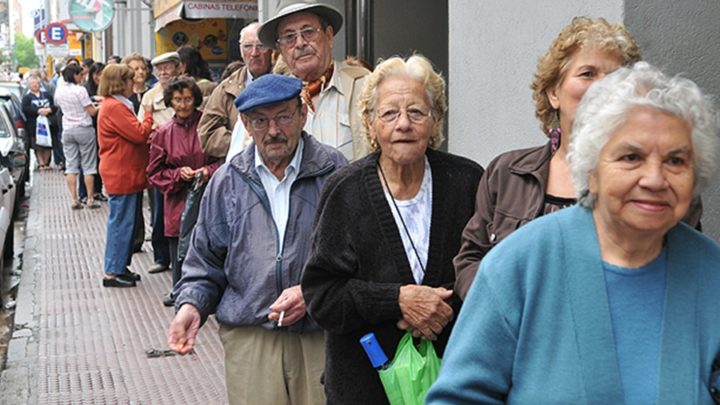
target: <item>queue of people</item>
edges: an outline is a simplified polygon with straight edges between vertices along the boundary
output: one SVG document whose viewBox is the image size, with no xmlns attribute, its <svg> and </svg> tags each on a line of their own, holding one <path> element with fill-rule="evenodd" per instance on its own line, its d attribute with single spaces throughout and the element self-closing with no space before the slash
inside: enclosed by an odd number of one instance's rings
<svg viewBox="0 0 720 405">
<path fill-rule="evenodd" d="M 76 174 L 95 175 L 97 161 L 110 206 L 102 286 L 135 288 L 143 277 L 128 267 L 144 236 L 143 190 L 150 190 L 154 263 L 147 274 L 172 270 L 172 286 L 162 302 L 176 310 L 168 331 L 168 347 L 180 354 L 192 353 L 200 327 L 215 314 L 225 352 L 226 387 L 232 404 L 388 404 L 382 381 L 358 341 L 370 332 L 391 357 L 405 334 L 431 341 L 442 362 L 439 377 L 426 396 L 427 403 L 711 403 L 713 363 L 720 355 L 719 314 L 711 307 L 720 288 L 720 245 L 701 233 L 701 195 L 717 167 L 720 123 L 714 106 L 692 80 L 669 77 L 642 60 L 637 40 L 621 25 L 598 18 L 575 17 L 550 45 L 529 81 L 545 145 L 502 153 L 484 169 L 474 161 L 442 151 L 447 100 L 445 79 L 423 55 L 388 58 L 370 69 L 354 59 L 334 60 L 333 41 L 343 26 L 343 15 L 335 7 L 312 0 L 281 0 L 274 15 L 263 23 L 254 22 L 241 29 L 238 47 L 244 63 L 216 85 L 196 48 L 184 47 L 148 60 L 136 53 L 103 67 L 86 60 L 91 90 L 94 67 L 98 75 L 97 154 L 91 124 L 97 109 L 81 82 L 83 74 L 80 64 L 67 65 L 53 99 L 62 110 L 63 143 L 72 208 L 82 207 L 75 190 Z M 28 108 L 35 116 L 54 113 L 52 96 L 31 79 Z M 196 218 L 183 215 L 194 181 L 206 187 Z M 180 261 L 180 228 L 192 227 L 187 252 Z M 49 149 L 35 145 L 38 163 L 49 164 Z M 87 207 L 99 204 L 89 193 Z M 159 81 L 150 86 L 151 69 Z"/>
</svg>

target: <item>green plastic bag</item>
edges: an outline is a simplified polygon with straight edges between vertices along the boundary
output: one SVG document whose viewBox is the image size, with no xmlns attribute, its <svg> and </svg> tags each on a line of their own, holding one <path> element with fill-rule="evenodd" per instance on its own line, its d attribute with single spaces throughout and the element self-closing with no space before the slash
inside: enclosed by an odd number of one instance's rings
<svg viewBox="0 0 720 405">
<path fill-rule="evenodd" d="M 412 334 L 408 331 L 400 341 L 390 367 L 378 371 L 388 399 L 391 405 L 423 405 L 427 391 L 437 378 L 440 366 L 440 359 L 437 355 L 431 341 L 422 339 L 418 347 L 414 345 Z"/>
</svg>

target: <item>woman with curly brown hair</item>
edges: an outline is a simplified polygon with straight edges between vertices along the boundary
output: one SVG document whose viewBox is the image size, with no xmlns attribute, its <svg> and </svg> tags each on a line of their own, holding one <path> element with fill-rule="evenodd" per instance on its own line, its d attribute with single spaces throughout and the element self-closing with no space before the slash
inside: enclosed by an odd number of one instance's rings
<svg viewBox="0 0 720 405">
<path fill-rule="evenodd" d="M 464 230 L 461 250 L 454 260 L 456 275 L 455 292 L 464 298 L 475 277 L 480 262 L 487 252 L 515 230 L 536 218 L 574 204 L 576 192 L 571 180 L 567 156 L 577 106 L 589 86 L 622 66 L 631 65 L 640 60 L 640 50 L 635 40 L 622 24 L 611 24 L 602 18 L 575 17 L 560 33 L 540 59 L 531 87 L 536 108 L 536 117 L 541 121 L 541 128 L 548 138 L 548 142 L 543 146 L 511 151 L 501 154 L 490 163 L 479 185 L 476 202 L 476 211 Z M 683 221 L 700 230 L 701 205 L 698 197 L 694 202 Z"/>
<path fill-rule="evenodd" d="M 612 24 L 601 18 L 576 17 L 560 33 L 539 61 L 531 87 L 536 108 L 536 115 L 549 141 L 543 146 L 506 152 L 497 157 L 489 164 L 479 186 L 476 201 L 476 211 L 464 230 L 461 250 L 454 260 L 456 275 L 455 292 L 464 298 L 475 276 L 480 262 L 490 249 L 521 226 L 538 217 L 575 203 L 575 193 L 567 163 L 567 150 L 577 105 L 589 86 L 612 71 L 641 59 L 637 42 L 621 24 Z"/>
</svg>

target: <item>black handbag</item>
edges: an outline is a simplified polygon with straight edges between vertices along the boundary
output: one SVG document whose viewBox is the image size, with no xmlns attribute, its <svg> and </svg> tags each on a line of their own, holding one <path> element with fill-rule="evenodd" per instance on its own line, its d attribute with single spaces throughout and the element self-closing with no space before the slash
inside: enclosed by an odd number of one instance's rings
<svg viewBox="0 0 720 405">
<path fill-rule="evenodd" d="M 203 194 L 207 184 L 203 180 L 203 175 L 201 171 L 200 173 L 196 174 L 186 199 L 185 207 L 181 216 L 180 227 L 178 241 L 178 264 L 180 268 L 186 256 L 189 246 L 191 235 L 198 218 L 200 205 Z"/>
</svg>

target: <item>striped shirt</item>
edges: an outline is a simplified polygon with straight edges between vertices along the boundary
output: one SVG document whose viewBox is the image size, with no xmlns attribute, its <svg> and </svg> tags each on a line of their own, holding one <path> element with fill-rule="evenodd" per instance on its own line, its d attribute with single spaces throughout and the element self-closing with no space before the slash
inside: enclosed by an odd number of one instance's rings
<svg viewBox="0 0 720 405">
<path fill-rule="evenodd" d="M 85 108 L 93 103 L 92 102 L 85 88 L 76 84 L 68 83 L 64 83 L 57 87 L 55 94 L 55 104 L 59 106 L 62 110 L 62 125 L 64 130 L 81 127 L 92 127 L 92 119 Z"/>
</svg>

